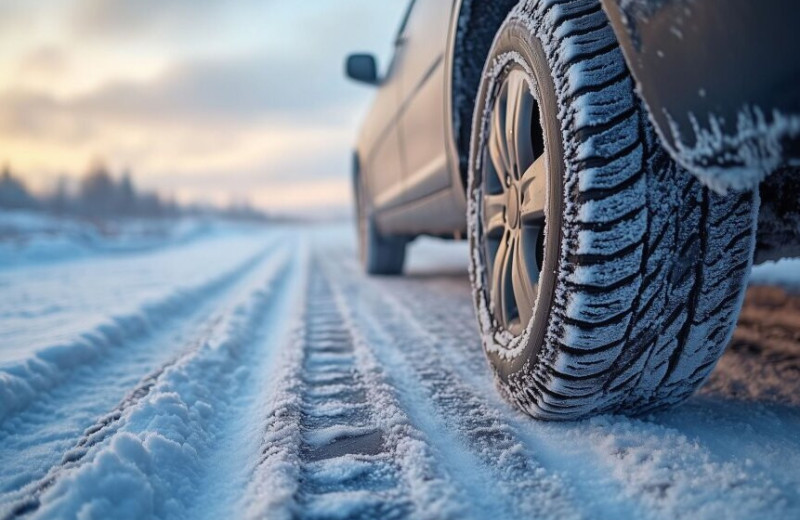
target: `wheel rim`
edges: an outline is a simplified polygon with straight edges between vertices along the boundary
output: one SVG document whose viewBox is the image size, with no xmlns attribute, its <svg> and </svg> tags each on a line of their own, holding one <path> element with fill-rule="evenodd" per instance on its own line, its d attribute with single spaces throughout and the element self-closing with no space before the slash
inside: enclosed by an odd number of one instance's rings
<svg viewBox="0 0 800 520">
<path fill-rule="evenodd" d="M 488 140 L 484 156 L 482 177 L 483 201 L 482 221 L 490 307 L 492 314 L 499 325 L 515 335 L 521 334 L 532 318 L 544 259 L 544 237 L 546 221 L 547 160 L 537 103 L 531 91 L 528 76 L 520 66 L 509 71 L 501 85 L 491 111 Z"/>
</svg>

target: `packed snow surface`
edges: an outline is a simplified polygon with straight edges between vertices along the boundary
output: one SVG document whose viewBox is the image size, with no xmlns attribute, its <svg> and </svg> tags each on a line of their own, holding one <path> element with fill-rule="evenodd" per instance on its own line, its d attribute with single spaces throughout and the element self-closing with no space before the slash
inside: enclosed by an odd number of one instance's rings
<svg viewBox="0 0 800 520">
<path fill-rule="evenodd" d="M 575 423 L 537 423 L 502 401 L 495 390 L 480 345 L 469 288 L 466 244 L 422 240 L 412 246 L 405 278 L 366 278 L 357 266 L 351 227 L 265 226 L 259 228 L 230 226 L 145 248 L 116 244 L 113 254 L 101 245 L 82 255 L 72 254 L 64 238 L 35 240 L 47 261 L 9 259 L 0 279 L 0 518 L 616 518 L 799 518 L 800 512 L 800 302 L 796 264 L 766 264 L 756 269 L 754 281 L 787 287 L 752 286 L 735 337 L 704 390 L 678 409 L 638 418 L 603 416 Z"/>
</svg>

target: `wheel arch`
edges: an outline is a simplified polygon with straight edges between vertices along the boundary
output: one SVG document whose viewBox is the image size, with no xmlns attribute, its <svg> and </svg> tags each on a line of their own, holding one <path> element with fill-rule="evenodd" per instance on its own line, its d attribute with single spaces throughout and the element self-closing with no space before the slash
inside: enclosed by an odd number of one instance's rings
<svg viewBox="0 0 800 520">
<path fill-rule="evenodd" d="M 445 96 L 448 155 L 457 181 L 460 185 L 463 193 L 466 193 L 471 132 L 475 102 L 484 65 L 498 29 L 519 0 L 455 0 L 448 41 L 445 66 L 447 70 Z"/>
</svg>

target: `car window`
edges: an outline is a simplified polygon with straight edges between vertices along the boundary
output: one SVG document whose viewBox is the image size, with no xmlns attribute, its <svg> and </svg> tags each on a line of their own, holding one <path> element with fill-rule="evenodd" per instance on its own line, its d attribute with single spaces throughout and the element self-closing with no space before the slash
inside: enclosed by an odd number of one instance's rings
<svg viewBox="0 0 800 520">
<path fill-rule="evenodd" d="M 394 69 L 396 59 L 396 55 L 399 45 L 402 41 L 404 32 L 416 1 L 417 0 L 410 0 L 402 19 L 400 26 L 396 34 L 393 46 L 392 55 L 385 73 L 383 77 L 390 77 Z"/>
</svg>

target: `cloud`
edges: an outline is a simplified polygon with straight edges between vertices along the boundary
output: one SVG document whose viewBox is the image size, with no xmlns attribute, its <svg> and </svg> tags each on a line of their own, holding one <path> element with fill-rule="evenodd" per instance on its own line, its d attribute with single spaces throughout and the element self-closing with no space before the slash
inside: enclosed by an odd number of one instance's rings
<svg viewBox="0 0 800 520">
<path fill-rule="evenodd" d="M 240 121 L 269 115 L 307 117 L 311 115 L 318 120 L 337 115 L 340 108 L 359 99 L 356 93 L 330 73 L 330 66 L 314 54 L 289 56 L 263 53 L 220 60 L 203 61 L 177 65 L 153 82 L 142 84 L 127 82 L 113 84 L 74 101 L 75 107 L 88 112 L 101 112 L 127 117 L 199 119 L 213 120 L 234 118 Z"/>
<path fill-rule="evenodd" d="M 31 24 L 30 23 L 34 17 L 22 2 L 14 1 L 4 1 L 0 3 L 0 29 L 4 32 L 17 28 L 21 25 Z"/>
<path fill-rule="evenodd" d="M 288 124 L 307 123 L 322 125 L 349 121 L 361 98 L 360 93 L 331 72 L 331 68 L 339 68 L 314 55 L 286 57 L 269 52 L 177 64 L 150 82 L 121 81 L 110 84 L 89 93 L 66 99 L 57 99 L 47 94 L 17 89 L 0 95 L 0 126 L 8 132 L 24 133 L 33 136 L 52 136 L 59 128 L 72 127 L 66 139 L 74 139 L 74 129 L 87 127 L 88 121 L 101 119 L 132 124 L 168 123 L 174 125 L 219 124 L 244 125 L 267 119 Z M 73 125 L 58 125 L 53 122 L 73 120 Z"/>
<path fill-rule="evenodd" d="M 253 202 L 272 207 L 331 205 L 334 199 L 346 204 L 345 190 L 355 115 L 362 94 L 331 73 L 320 58 L 290 59 L 267 52 L 221 59 L 193 61 L 175 65 L 155 80 L 116 82 L 84 95 L 61 99 L 42 93 L 16 90 L 0 94 L 0 136 L 7 154 L 17 149 L 24 161 L 10 157 L 17 169 L 47 171 L 54 174 L 79 163 L 83 169 L 91 157 L 104 157 L 115 169 L 131 167 L 144 187 L 186 197 L 224 199 L 249 197 Z M 307 200 L 299 195 L 316 183 L 333 188 L 312 190 Z"/>
<path fill-rule="evenodd" d="M 152 34 L 159 33 L 169 30 L 195 29 L 212 24 L 215 18 L 226 13 L 226 2 L 210 0 L 80 0 L 72 13 L 72 25 L 77 35 L 123 38 L 144 32 Z"/>
<path fill-rule="evenodd" d="M 130 167 L 144 186 L 169 192 L 216 198 L 224 194 L 249 195 L 265 204 L 290 203 L 316 183 L 324 186 L 308 199 L 342 198 L 348 183 L 351 143 L 371 91 L 346 82 L 341 61 L 350 50 L 380 50 L 381 41 L 388 46 L 405 0 L 316 0 L 309 2 L 186 0 L 39 0 L 54 9 L 38 15 L 39 26 L 51 24 L 58 29 L 20 40 L 13 62 L 5 68 L 11 78 L 0 91 L 0 160 L 10 160 L 15 168 L 42 178 L 66 172 L 79 175 L 93 157 L 102 157 L 114 168 Z M 41 4 L 10 0 L 26 6 Z"/>
<path fill-rule="evenodd" d="M 39 82 L 56 81 L 70 68 L 70 60 L 68 55 L 62 48 L 52 45 L 45 45 L 34 49 L 22 56 L 17 66 L 17 74 L 30 82 L 41 81 Z"/>
<path fill-rule="evenodd" d="M 0 137 L 7 153 L 18 149 L 27 162 L 13 161 L 19 169 L 38 169 L 56 173 L 67 164 L 80 164 L 82 169 L 91 157 L 103 157 L 115 168 L 132 167 L 145 187 L 186 196 L 228 198 L 249 196 L 262 204 L 307 206 L 308 201 L 287 199 L 280 204 L 276 193 L 297 195 L 303 190 L 288 187 L 296 182 L 305 185 L 347 178 L 352 131 L 349 122 L 360 98 L 341 81 L 341 90 L 330 84 L 330 76 L 320 60 L 294 61 L 267 52 L 250 55 L 180 63 L 150 82 L 115 82 L 87 94 L 65 99 L 19 89 L 0 94 Z M 316 192 L 314 200 L 320 201 L 326 197 L 342 198 L 342 189 Z"/>
</svg>

